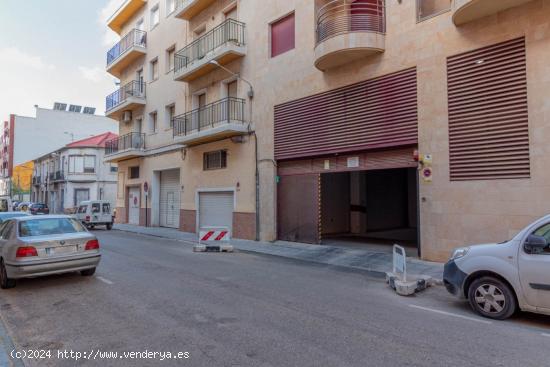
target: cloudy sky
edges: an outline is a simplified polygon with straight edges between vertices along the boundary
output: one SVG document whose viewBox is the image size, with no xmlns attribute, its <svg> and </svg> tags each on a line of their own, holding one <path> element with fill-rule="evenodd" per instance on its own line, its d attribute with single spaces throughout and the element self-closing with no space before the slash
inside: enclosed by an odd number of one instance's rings
<svg viewBox="0 0 550 367">
<path fill-rule="evenodd" d="M 0 0 L 0 23 L 2 27 L 0 34 L 0 121 L 7 120 L 10 113 L 34 117 L 34 105 L 51 108 L 55 101 L 97 107 L 97 114 L 104 114 L 104 98 L 116 89 L 114 78 L 105 72 L 106 51 L 117 42 L 117 36 L 106 28 L 106 21 L 124 0 Z"/>
</svg>

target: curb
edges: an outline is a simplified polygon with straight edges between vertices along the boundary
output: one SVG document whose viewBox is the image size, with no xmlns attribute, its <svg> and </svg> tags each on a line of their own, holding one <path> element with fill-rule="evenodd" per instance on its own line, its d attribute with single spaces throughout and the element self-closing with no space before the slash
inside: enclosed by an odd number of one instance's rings
<svg viewBox="0 0 550 367">
<path fill-rule="evenodd" d="M 226 252 L 239 252 L 280 258 L 301 263 L 314 264 L 350 272 L 363 273 L 376 278 L 386 278 L 387 271 L 370 269 L 358 267 L 334 264 L 331 264 L 292 257 L 248 249 L 244 249 L 230 245 L 231 251 Z M 204 250 L 194 250 L 199 248 L 199 242 L 186 239 L 179 239 L 153 234 L 148 234 L 115 228 L 113 230 L 145 236 L 160 238 L 181 242 L 193 246 L 194 252 L 208 252 Z M 436 286 L 443 285 L 443 280 L 432 278 L 432 285 Z M 212 251 L 217 252 L 217 249 Z"/>
<path fill-rule="evenodd" d="M 20 367 L 24 367 L 24 362 L 20 359 L 14 359 L 10 357 L 10 352 L 16 349 L 12 339 L 4 322 L 3 317 L 0 316 L 0 365 L 5 366 Z"/>
</svg>

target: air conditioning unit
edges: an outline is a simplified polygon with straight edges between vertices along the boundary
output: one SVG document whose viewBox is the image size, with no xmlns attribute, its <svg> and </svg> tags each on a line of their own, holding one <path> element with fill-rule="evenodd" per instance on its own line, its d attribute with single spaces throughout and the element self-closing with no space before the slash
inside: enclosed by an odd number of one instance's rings
<svg viewBox="0 0 550 367">
<path fill-rule="evenodd" d="M 122 117 L 122 122 L 130 122 L 132 119 L 132 111 L 124 111 Z"/>
</svg>

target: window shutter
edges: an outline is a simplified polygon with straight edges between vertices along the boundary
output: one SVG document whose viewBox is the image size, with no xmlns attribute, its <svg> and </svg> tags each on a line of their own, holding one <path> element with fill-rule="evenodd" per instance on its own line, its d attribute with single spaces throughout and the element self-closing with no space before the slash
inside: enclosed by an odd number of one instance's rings
<svg viewBox="0 0 550 367">
<path fill-rule="evenodd" d="M 271 56 L 274 57 L 295 48 L 295 16 L 296 15 L 292 14 L 276 22 L 271 25 Z"/>
</svg>

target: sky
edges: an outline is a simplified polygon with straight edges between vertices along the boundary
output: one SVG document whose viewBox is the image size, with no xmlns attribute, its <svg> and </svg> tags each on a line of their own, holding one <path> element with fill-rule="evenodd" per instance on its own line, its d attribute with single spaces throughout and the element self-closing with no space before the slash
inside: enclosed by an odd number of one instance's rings
<svg viewBox="0 0 550 367">
<path fill-rule="evenodd" d="M 116 90 L 115 78 L 105 72 L 106 52 L 118 41 L 118 36 L 106 27 L 106 22 L 124 0 L 0 0 L 0 23 L 2 27 L 0 34 L 0 121 L 8 120 L 10 113 L 26 116 L 35 116 L 35 105 L 51 109 L 54 102 L 96 107 L 96 114 L 104 115 L 105 105 L 105 97 Z"/>
</svg>

